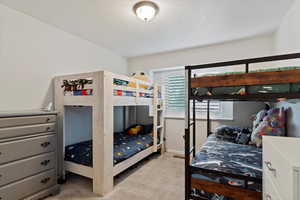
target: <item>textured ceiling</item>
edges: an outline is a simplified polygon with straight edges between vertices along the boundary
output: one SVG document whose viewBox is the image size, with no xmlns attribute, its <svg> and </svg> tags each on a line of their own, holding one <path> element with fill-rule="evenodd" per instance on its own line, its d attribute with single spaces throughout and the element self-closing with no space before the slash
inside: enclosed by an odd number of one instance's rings
<svg viewBox="0 0 300 200">
<path fill-rule="evenodd" d="M 160 6 L 160 13 L 153 22 L 146 24 L 135 17 L 132 11 L 132 6 L 138 1 L 134 0 L 0 0 L 3 4 L 37 18 L 45 22 L 107 48 L 123 56 L 128 57 L 143 55 L 176 50 L 212 44 L 244 38 L 267 33 L 274 31 L 290 7 L 292 0 L 178 0 L 153 0 Z"/>
</svg>

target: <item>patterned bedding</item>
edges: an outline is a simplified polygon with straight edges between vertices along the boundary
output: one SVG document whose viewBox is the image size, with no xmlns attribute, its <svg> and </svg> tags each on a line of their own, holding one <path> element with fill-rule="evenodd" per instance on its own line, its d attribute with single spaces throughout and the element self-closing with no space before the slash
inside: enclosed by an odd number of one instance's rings
<svg viewBox="0 0 300 200">
<path fill-rule="evenodd" d="M 203 146 L 200 151 L 193 160 L 192 165 L 198 167 L 224 172 L 235 174 L 251 176 L 252 177 L 262 178 L 262 149 L 249 145 L 236 144 L 232 142 L 219 139 L 213 134 L 207 138 L 207 140 Z M 192 177 L 200 179 L 235 186 L 244 186 L 244 181 L 230 178 L 210 175 L 193 174 Z M 194 190 L 194 194 L 211 199 L 220 199 L 224 200 L 229 198 L 208 193 L 201 191 Z M 259 184 L 249 183 L 248 188 L 258 191 L 262 191 L 262 186 Z"/>
<path fill-rule="evenodd" d="M 149 134 L 145 135 L 141 134 L 135 135 L 129 135 L 125 133 L 121 132 L 114 134 L 114 165 L 115 165 L 123 161 L 144 150 L 153 145 L 153 137 Z M 86 141 L 66 146 L 65 151 L 65 160 L 73 162 L 79 164 L 92 167 L 92 140 L 88 140 L 90 141 Z"/>
</svg>

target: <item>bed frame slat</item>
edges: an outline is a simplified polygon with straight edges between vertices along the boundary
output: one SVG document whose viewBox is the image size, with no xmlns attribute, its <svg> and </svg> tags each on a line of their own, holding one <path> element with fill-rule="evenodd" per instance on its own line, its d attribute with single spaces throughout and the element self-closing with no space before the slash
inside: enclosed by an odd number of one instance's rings
<svg viewBox="0 0 300 200">
<path fill-rule="evenodd" d="M 193 78 L 191 78 L 191 87 L 194 88 L 203 87 L 207 88 L 216 87 L 239 86 L 252 85 L 258 85 L 288 83 L 300 83 L 300 69 L 295 69 L 297 70 L 276 71 L 268 72 L 257 72 L 241 74 L 222 75 L 218 76 L 208 76 Z"/>
<path fill-rule="evenodd" d="M 235 187 L 218 183 L 216 183 L 199 179 L 194 178 L 193 177 L 191 181 L 192 183 L 192 188 L 203 190 L 207 192 L 214 193 L 228 197 L 235 198 L 241 200 L 262 200 L 262 193 L 238 187 Z"/>
</svg>

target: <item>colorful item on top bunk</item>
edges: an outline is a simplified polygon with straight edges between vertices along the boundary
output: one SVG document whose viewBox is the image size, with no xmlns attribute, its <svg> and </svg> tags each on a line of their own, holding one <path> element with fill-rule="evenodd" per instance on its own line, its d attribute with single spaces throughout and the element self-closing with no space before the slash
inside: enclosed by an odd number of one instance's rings
<svg viewBox="0 0 300 200">
<path fill-rule="evenodd" d="M 114 78 L 113 81 L 114 85 L 124 86 L 128 86 L 129 82 L 130 81 L 127 81 L 119 79 Z"/>
<path fill-rule="evenodd" d="M 117 90 L 113 90 L 115 91 L 113 92 L 114 96 L 123 96 L 136 97 L 136 92 L 132 91 Z"/>
<path fill-rule="evenodd" d="M 93 90 L 92 88 L 93 80 L 92 78 L 88 78 L 86 79 L 77 79 L 63 80 L 63 85 L 62 83 L 61 87 L 64 88 L 64 95 L 67 96 L 86 96 L 93 95 Z"/>
<path fill-rule="evenodd" d="M 134 82 L 129 82 L 127 86 L 129 87 L 136 88 L 137 86 L 138 85 Z"/>
<path fill-rule="evenodd" d="M 250 176 L 251 177 L 262 178 L 262 149 L 250 145 L 236 144 L 232 142 L 225 140 L 217 138 L 215 134 L 211 134 L 207 139 L 203 146 L 201 148 L 199 153 L 197 153 L 192 162 L 192 166 L 197 167 L 235 174 Z M 200 174 L 192 174 L 192 177 L 208 181 L 234 186 L 240 187 L 240 186 L 244 187 L 245 183 L 243 180 L 235 179 L 224 176 L 217 176 L 213 174 Z M 221 199 L 232 200 L 231 198 L 227 198 L 223 196 L 218 196 L 217 194 L 209 193 L 202 191 L 194 189 L 194 195 L 205 198 L 212 199 Z M 262 185 L 254 183 L 249 182 L 248 189 L 258 191 L 262 191 Z"/>
<path fill-rule="evenodd" d="M 122 132 L 114 133 L 114 166 L 122 161 L 123 161 L 144 150 L 153 145 L 153 138 L 151 132 L 145 132 L 153 130 L 149 127 L 153 127 L 153 125 L 145 125 L 144 127 L 143 134 L 131 135 L 127 134 L 126 132 Z M 92 162 L 92 140 L 88 140 L 90 141 L 86 141 L 70 145 L 65 148 L 65 160 L 79 164 L 91 167 L 93 166 Z M 158 145 L 160 142 L 158 137 L 158 139 Z"/>
<path fill-rule="evenodd" d="M 254 127 L 251 137 L 251 142 L 255 144 L 256 144 L 257 148 L 262 146 L 262 136 L 285 136 L 285 128 L 286 124 L 285 119 L 285 109 L 283 108 L 273 108 L 275 109 L 270 109 L 266 114 L 263 119 L 255 129 Z"/>
<path fill-rule="evenodd" d="M 79 90 L 69 91 L 65 91 L 64 94 L 66 96 L 92 96 L 93 94 L 93 89 L 85 89 L 83 90 Z"/>
<path fill-rule="evenodd" d="M 141 92 L 139 94 L 140 97 L 149 98 L 153 98 L 153 95 L 149 93 L 145 93 Z"/>
<path fill-rule="evenodd" d="M 132 73 L 132 77 L 133 77 L 140 80 L 147 82 L 150 82 L 150 77 L 145 74 L 147 73 L 143 72 L 138 72 L 136 73 Z M 145 89 L 147 89 L 146 87 Z"/>
</svg>

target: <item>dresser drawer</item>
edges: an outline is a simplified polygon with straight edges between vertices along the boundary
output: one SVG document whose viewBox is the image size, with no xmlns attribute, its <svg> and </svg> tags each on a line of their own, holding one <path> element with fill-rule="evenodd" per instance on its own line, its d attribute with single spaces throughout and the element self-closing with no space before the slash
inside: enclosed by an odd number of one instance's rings
<svg viewBox="0 0 300 200">
<path fill-rule="evenodd" d="M 0 187 L 5 185 L 22 179 L 39 173 L 48 170 L 52 169 L 56 167 L 56 156 L 54 152 L 50 152 L 52 153 L 49 153 L 33 157 L 22 160 L 16 161 L 15 162 L 4 165 L 0 165 Z"/>
<path fill-rule="evenodd" d="M 55 151 L 57 143 L 56 135 L 46 135 L 48 136 L 43 136 L 31 138 L 29 139 L 19 140 L 11 142 L 0 143 L 0 164 L 1 164 L 21 159 L 32 156 L 37 155 L 48 152 Z"/>
<path fill-rule="evenodd" d="M 272 182 L 270 178 L 271 177 L 266 176 L 265 178 L 264 187 L 264 195 L 263 199 L 266 200 L 282 200 L 276 188 Z"/>
<path fill-rule="evenodd" d="M 15 183 L 0 188 L 0 199 L 3 200 L 20 200 L 33 194 L 43 190 L 52 186 L 56 184 L 56 172 L 55 170 L 51 170 L 28 178 L 27 178 Z"/>
<path fill-rule="evenodd" d="M 293 191 L 293 187 L 291 187 L 293 184 L 293 172 L 292 168 L 290 164 L 282 154 L 271 144 L 267 144 L 267 148 L 266 146 L 264 146 L 263 153 L 263 162 L 264 160 L 263 167 L 264 177 L 268 177 L 268 180 L 272 182 L 277 190 L 280 191 L 280 195 L 281 195 L 283 199 L 288 199 L 292 200 L 294 198 L 292 197 Z"/>
<path fill-rule="evenodd" d="M 16 117 L 4 118 L 0 118 L 0 128 L 10 127 L 19 126 L 29 125 L 38 124 L 48 123 L 52 123 L 56 121 L 56 115 L 41 115 L 43 116 L 39 116 L 21 117 Z"/>
<path fill-rule="evenodd" d="M 48 123 L 46 124 L 42 124 L 26 126 L 13 127 L 7 128 L 0 128 L 0 140 L 10 138 L 23 136 L 36 134 L 39 133 L 52 132 L 56 131 L 56 124 L 54 123 Z"/>
</svg>

